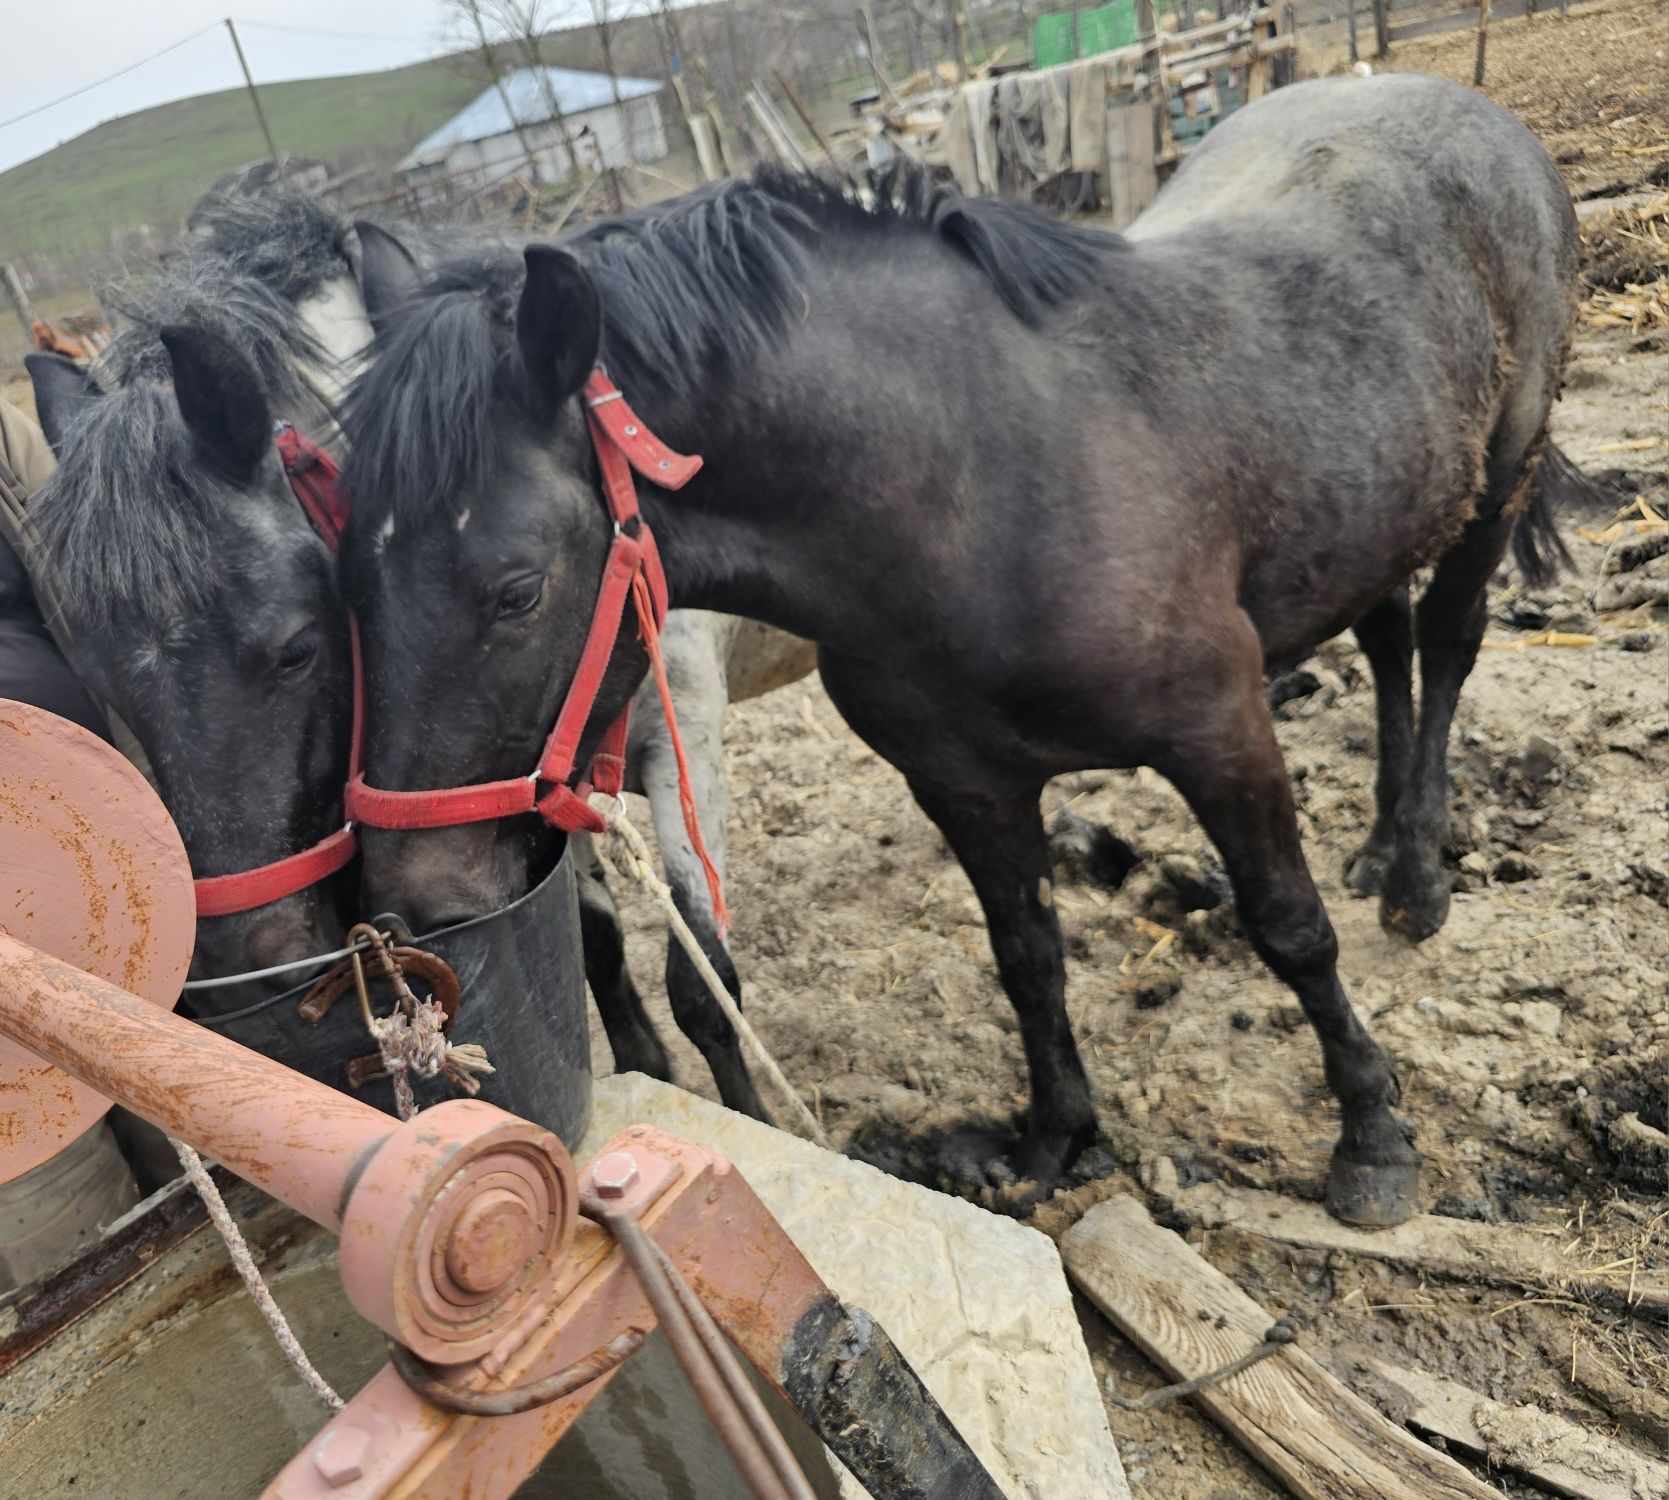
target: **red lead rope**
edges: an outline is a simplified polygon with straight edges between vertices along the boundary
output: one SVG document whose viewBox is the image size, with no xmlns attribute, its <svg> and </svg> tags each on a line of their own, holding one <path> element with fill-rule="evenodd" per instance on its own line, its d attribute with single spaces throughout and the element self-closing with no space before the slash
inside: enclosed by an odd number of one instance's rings
<svg viewBox="0 0 1669 1500">
<path fill-rule="evenodd" d="M 571 787 L 577 753 L 631 598 L 668 722 L 679 774 L 681 808 L 692 844 L 704 869 L 721 937 L 730 926 L 720 878 L 703 840 L 660 647 L 660 629 L 667 611 L 666 584 L 654 540 L 638 509 L 632 472 L 667 490 L 678 490 L 701 469 L 701 458 L 676 454 L 651 434 L 599 368 L 585 385 L 588 428 L 598 457 L 608 509 L 615 528 L 591 625 L 576 674 L 535 770 L 528 776 L 464 787 L 421 791 L 393 791 L 368 787 L 363 776 L 365 695 L 357 619 L 349 615 L 354 704 L 346 824 L 304 852 L 249 870 L 195 881 L 199 917 L 223 916 L 253 909 L 301 891 L 345 867 L 357 850 L 355 823 L 390 829 L 429 829 L 534 812 L 563 831 L 605 832 L 608 821 L 586 801 L 589 791 L 618 796 L 623 780 L 630 705 L 604 733 L 592 760 L 589 781 Z M 349 497 L 339 483 L 339 469 L 325 452 L 286 424 L 275 438 L 292 489 L 316 530 L 335 553 L 349 516 Z"/>
</svg>

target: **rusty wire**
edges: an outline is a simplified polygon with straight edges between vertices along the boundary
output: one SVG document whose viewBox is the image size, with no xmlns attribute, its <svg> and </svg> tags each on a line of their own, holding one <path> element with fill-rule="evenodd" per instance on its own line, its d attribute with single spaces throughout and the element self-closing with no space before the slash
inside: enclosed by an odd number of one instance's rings
<svg viewBox="0 0 1669 1500">
<path fill-rule="evenodd" d="M 647 1331 L 633 1327 L 570 1364 L 538 1380 L 511 1387 L 486 1390 L 465 1389 L 447 1382 L 408 1348 L 391 1339 L 386 1342 L 391 1363 L 406 1384 L 425 1401 L 444 1410 L 472 1416 L 499 1417 L 514 1416 L 567 1397 L 615 1369 L 645 1344 Z"/>
<path fill-rule="evenodd" d="M 634 1272 L 680 1366 L 754 1500 L 815 1500 L 815 1495 L 718 1330 L 668 1257 L 655 1245 L 630 1209 L 588 1193 L 579 1200 L 582 1214 L 605 1227 L 620 1246 Z"/>
</svg>

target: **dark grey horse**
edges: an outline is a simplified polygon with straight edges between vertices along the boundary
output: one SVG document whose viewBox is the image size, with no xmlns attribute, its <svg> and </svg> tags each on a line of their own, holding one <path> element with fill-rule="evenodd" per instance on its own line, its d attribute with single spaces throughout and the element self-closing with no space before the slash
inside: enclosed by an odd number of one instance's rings
<svg viewBox="0 0 1669 1500">
<path fill-rule="evenodd" d="M 1080 768 L 1152 765 L 1178 786 L 1224 857 L 1246 932 L 1313 1021 L 1343 1118 L 1327 1198 L 1342 1218 L 1391 1224 L 1414 1208 L 1418 1172 L 1391 1065 L 1353 1011 L 1336 975 L 1336 936 L 1303 859 L 1288 781 L 1262 692 L 1264 674 L 1358 623 L 1379 677 L 1391 764 L 1381 776 L 1386 922 L 1418 937 L 1444 914 L 1445 747 L 1452 713 L 1484 628 L 1484 588 L 1530 505 L 1543 542 L 1551 529 L 1530 484 L 1566 355 L 1577 247 L 1573 211 L 1555 169 L 1527 130 L 1475 93 L 1428 77 L 1303 83 L 1270 96 L 1211 134 L 1127 237 L 1070 229 L 1003 201 L 944 197 L 907 178 L 868 207 L 818 182 L 769 173 L 600 229 L 577 247 L 440 268 L 388 320 L 348 412 L 357 511 L 344 555 L 346 590 L 362 617 L 375 699 L 368 779 L 386 787 L 439 787 L 519 774 L 533 763 L 580 652 L 609 535 L 577 393 L 599 357 L 658 435 L 707 462 L 684 492 L 642 495 L 677 603 L 750 615 L 817 641 L 826 689 L 854 729 L 899 769 L 972 878 L 1027 1051 L 1033 1094 L 1018 1170 L 1048 1184 L 1096 1133 L 1096 1115 L 1064 1007 L 1065 964 L 1038 801 L 1048 778 Z M 515 829 L 483 825 L 417 834 L 365 834 L 366 881 L 433 921 L 498 904 Z M 1423 711 L 1411 732 L 1407 620 L 1390 601 L 1422 564 L 1435 569 L 1417 610 Z M 592 729 L 606 723 L 639 681 L 643 655 L 630 641 L 616 652 Z"/>
<path fill-rule="evenodd" d="M 311 529 L 290 490 L 273 445 L 273 418 L 280 413 L 308 427 L 325 417 L 298 370 L 327 357 L 285 300 L 259 282 L 206 259 L 181 262 L 125 305 L 130 321 L 105 353 L 96 379 L 56 356 L 31 356 L 37 409 L 61 465 L 29 511 L 59 596 L 75 672 L 133 730 L 199 877 L 243 870 L 295 853 L 339 826 L 348 732 L 349 668 L 346 625 L 332 557 Z M 194 974 L 235 974 L 334 948 L 342 929 L 332 891 L 315 887 L 251 912 L 199 921 Z M 215 992 L 227 1008 L 251 997 L 247 989 Z"/>
</svg>

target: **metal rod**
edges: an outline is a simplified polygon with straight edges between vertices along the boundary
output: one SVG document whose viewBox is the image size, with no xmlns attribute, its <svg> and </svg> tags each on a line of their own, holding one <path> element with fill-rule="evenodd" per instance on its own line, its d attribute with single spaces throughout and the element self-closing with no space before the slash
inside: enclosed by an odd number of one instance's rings
<svg viewBox="0 0 1669 1500">
<path fill-rule="evenodd" d="M 815 1500 L 815 1495 L 782 1435 L 770 1417 L 756 1389 L 710 1313 L 664 1249 L 650 1239 L 651 1248 L 731 1394 L 794 1500 Z"/>
<path fill-rule="evenodd" d="M 735 1406 L 722 1376 L 656 1256 L 647 1233 L 628 1209 L 618 1208 L 595 1196 L 584 1196 L 580 1204 L 583 1214 L 603 1224 L 621 1247 L 685 1375 L 754 1500 L 794 1500 L 742 1413 Z"/>
<path fill-rule="evenodd" d="M 230 36 L 252 103 L 255 114 L 281 182 L 287 180 L 282 160 L 260 101 L 258 92 L 246 60 L 233 20 L 227 17 L 224 22 Z"/>
<path fill-rule="evenodd" d="M 0 932 L 0 1032 L 177 1139 L 181 1139 L 331 1232 L 340 1234 L 345 1189 L 371 1153 L 393 1132 L 396 1123 L 380 1111 L 299 1073 Z"/>
</svg>

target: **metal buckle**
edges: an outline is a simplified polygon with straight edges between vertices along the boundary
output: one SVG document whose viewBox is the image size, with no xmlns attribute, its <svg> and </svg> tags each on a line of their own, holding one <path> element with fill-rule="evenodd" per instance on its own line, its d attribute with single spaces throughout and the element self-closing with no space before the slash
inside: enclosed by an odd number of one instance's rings
<svg viewBox="0 0 1669 1500">
<path fill-rule="evenodd" d="M 614 390 L 594 398 L 587 398 L 586 404 L 589 409 L 595 409 L 607 403 L 624 399 L 622 391 Z"/>
</svg>

